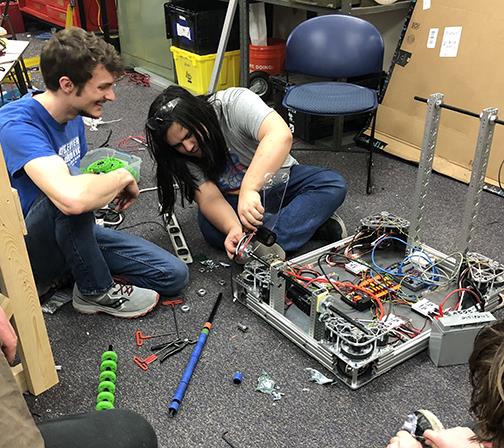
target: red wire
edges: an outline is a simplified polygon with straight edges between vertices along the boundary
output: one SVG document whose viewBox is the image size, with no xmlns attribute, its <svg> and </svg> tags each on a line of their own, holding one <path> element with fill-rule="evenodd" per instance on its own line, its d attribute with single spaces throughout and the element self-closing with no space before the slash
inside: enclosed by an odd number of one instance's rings
<svg viewBox="0 0 504 448">
<path fill-rule="evenodd" d="M 481 301 L 478 295 L 473 291 L 467 288 L 457 288 L 446 295 L 443 299 L 439 306 L 439 317 L 443 317 L 443 307 L 449 298 L 456 293 L 465 292 L 472 294 L 476 299 L 478 303 Z"/>
<path fill-rule="evenodd" d="M 340 287 L 347 287 L 354 290 L 358 290 L 362 292 L 373 300 L 378 308 L 379 311 L 378 320 L 382 319 L 385 313 L 383 305 L 380 299 L 375 295 L 363 287 L 349 282 L 341 282 L 332 280 L 330 284 Z M 303 277 L 297 274 L 293 273 L 288 274 L 298 279 L 310 283 L 311 283 L 315 280 L 322 283 L 328 283 L 328 279 L 322 278 L 316 279 Z"/>
</svg>

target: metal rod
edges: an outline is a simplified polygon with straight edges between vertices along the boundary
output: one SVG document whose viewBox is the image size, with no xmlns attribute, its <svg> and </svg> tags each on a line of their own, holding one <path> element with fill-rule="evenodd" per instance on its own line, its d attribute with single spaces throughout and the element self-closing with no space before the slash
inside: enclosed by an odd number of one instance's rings
<svg viewBox="0 0 504 448">
<path fill-rule="evenodd" d="M 173 316 L 175 328 L 176 336 L 178 338 L 180 337 L 178 323 L 176 315 L 176 305 L 172 306 Z"/>
<path fill-rule="evenodd" d="M 212 72 L 208 89 L 208 94 L 214 93 L 217 89 L 218 81 L 221 70 L 224 57 L 232 26 L 237 6 L 237 0 L 230 0 L 227 9 L 222 31 L 220 38 L 215 61 Z"/>
<path fill-rule="evenodd" d="M 445 104 L 441 104 L 441 106 L 440 107 L 466 115 L 474 117 L 479 119 L 481 115 L 461 108 Z M 427 103 L 428 99 L 422 97 L 416 96 L 414 96 L 414 99 L 421 102 Z M 504 125 L 504 121 L 503 120 L 495 119 L 494 122 L 496 124 Z"/>
<path fill-rule="evenodd" d="M 248 254 L 249 256 L 259 262 L 265 266 L 269 268 L 270 266 L 270 264 L 261 258 L 256 255 L 252 252 Z"/>
<path fill-rule="evenodd" d="M 249 0 L 239 0 L 239 10 L 240 44 L 240 86 L 245 87 L 249 86 Z"/>
</svg>

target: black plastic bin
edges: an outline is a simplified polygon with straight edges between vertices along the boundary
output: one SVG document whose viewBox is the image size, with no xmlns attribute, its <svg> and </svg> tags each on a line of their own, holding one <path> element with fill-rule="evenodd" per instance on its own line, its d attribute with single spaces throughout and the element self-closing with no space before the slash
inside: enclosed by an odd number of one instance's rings
<svg viewBox="0 0 504 448">
<path fill-rule="evenodd" d="M 168 39 L 172 39 L 172 45 L 199 55 L 213 54 L 217 52 L 218 46 L 226 15 L 227 3 L 216 0 L 174 0 L 164 4 L 166 29 L 166 35 Z M 240 46 L 238 14 L 235 15 L 226 51 L 238 50 Z"/>
</svg>

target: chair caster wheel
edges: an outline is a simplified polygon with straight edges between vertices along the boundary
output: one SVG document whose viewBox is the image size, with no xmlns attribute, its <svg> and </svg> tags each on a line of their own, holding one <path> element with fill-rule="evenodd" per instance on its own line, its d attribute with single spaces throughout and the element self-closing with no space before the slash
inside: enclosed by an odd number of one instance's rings
<svg viewBox="0 0 504 448">
<path fill-rule="evenodd" d="M 265 101 L 269 98 L 272 92 L 272 88 L 268 73 L 261 71 L 256 71 L 249 74 L 249 88 L 252 92 L 256 93 L 259 97 Z"/>
</svg>

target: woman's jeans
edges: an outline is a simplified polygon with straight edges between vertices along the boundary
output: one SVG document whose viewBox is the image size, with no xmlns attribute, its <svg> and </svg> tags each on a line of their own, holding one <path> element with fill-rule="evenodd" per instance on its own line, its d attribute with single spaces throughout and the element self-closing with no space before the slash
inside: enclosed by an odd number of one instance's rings
<svg viewBox="0 0 504 448">
<path fill-rule="evenodd" d="M 347 191 L 346 182 L 342 175 L 337 172 L 313 166 L 301 165 L 293 165 L 290 170 L 290 175 L 286 190 L 284 183 L 267 190 L 264 196 L 263 205 L 266 209 L 264 225 L 277 234 L 277 243 L 287 252 L 291 252 L 300 248 L 311 239 L 316 231 L 333 213 L 343 202 Z M 205 240 L 211 245 L 222 250 L 226 236 L 211 224 L 200 212 L 197 219 Z M 224 196 L 236 212 L 238 203 L 238 195 L 229 195 Z M 278 217 L 274 216 L 282 205 Z"/>
<path fill-rule="evenodd" d="M 49 288 L 54 282 L 71 273 L 82 295 L 94 295 L 106 293 L 114 284 L 113 276 L 120 277 L 121 281 L 137 286 L 154 290 L 163 296 L 173 296 L 188 284 L 188 270 L 186 265 L 173 255 L 156 245 L 139 237 L 123 232 L 101 227 L 95 224 L 94 213 L 88 212 L 78 215 L 65 215 L 45 196 L 41 196 L 31 207 L 25 219 L 28 234 L 25 239 L 34 276 L 39 291 Z"/>
</svg>

